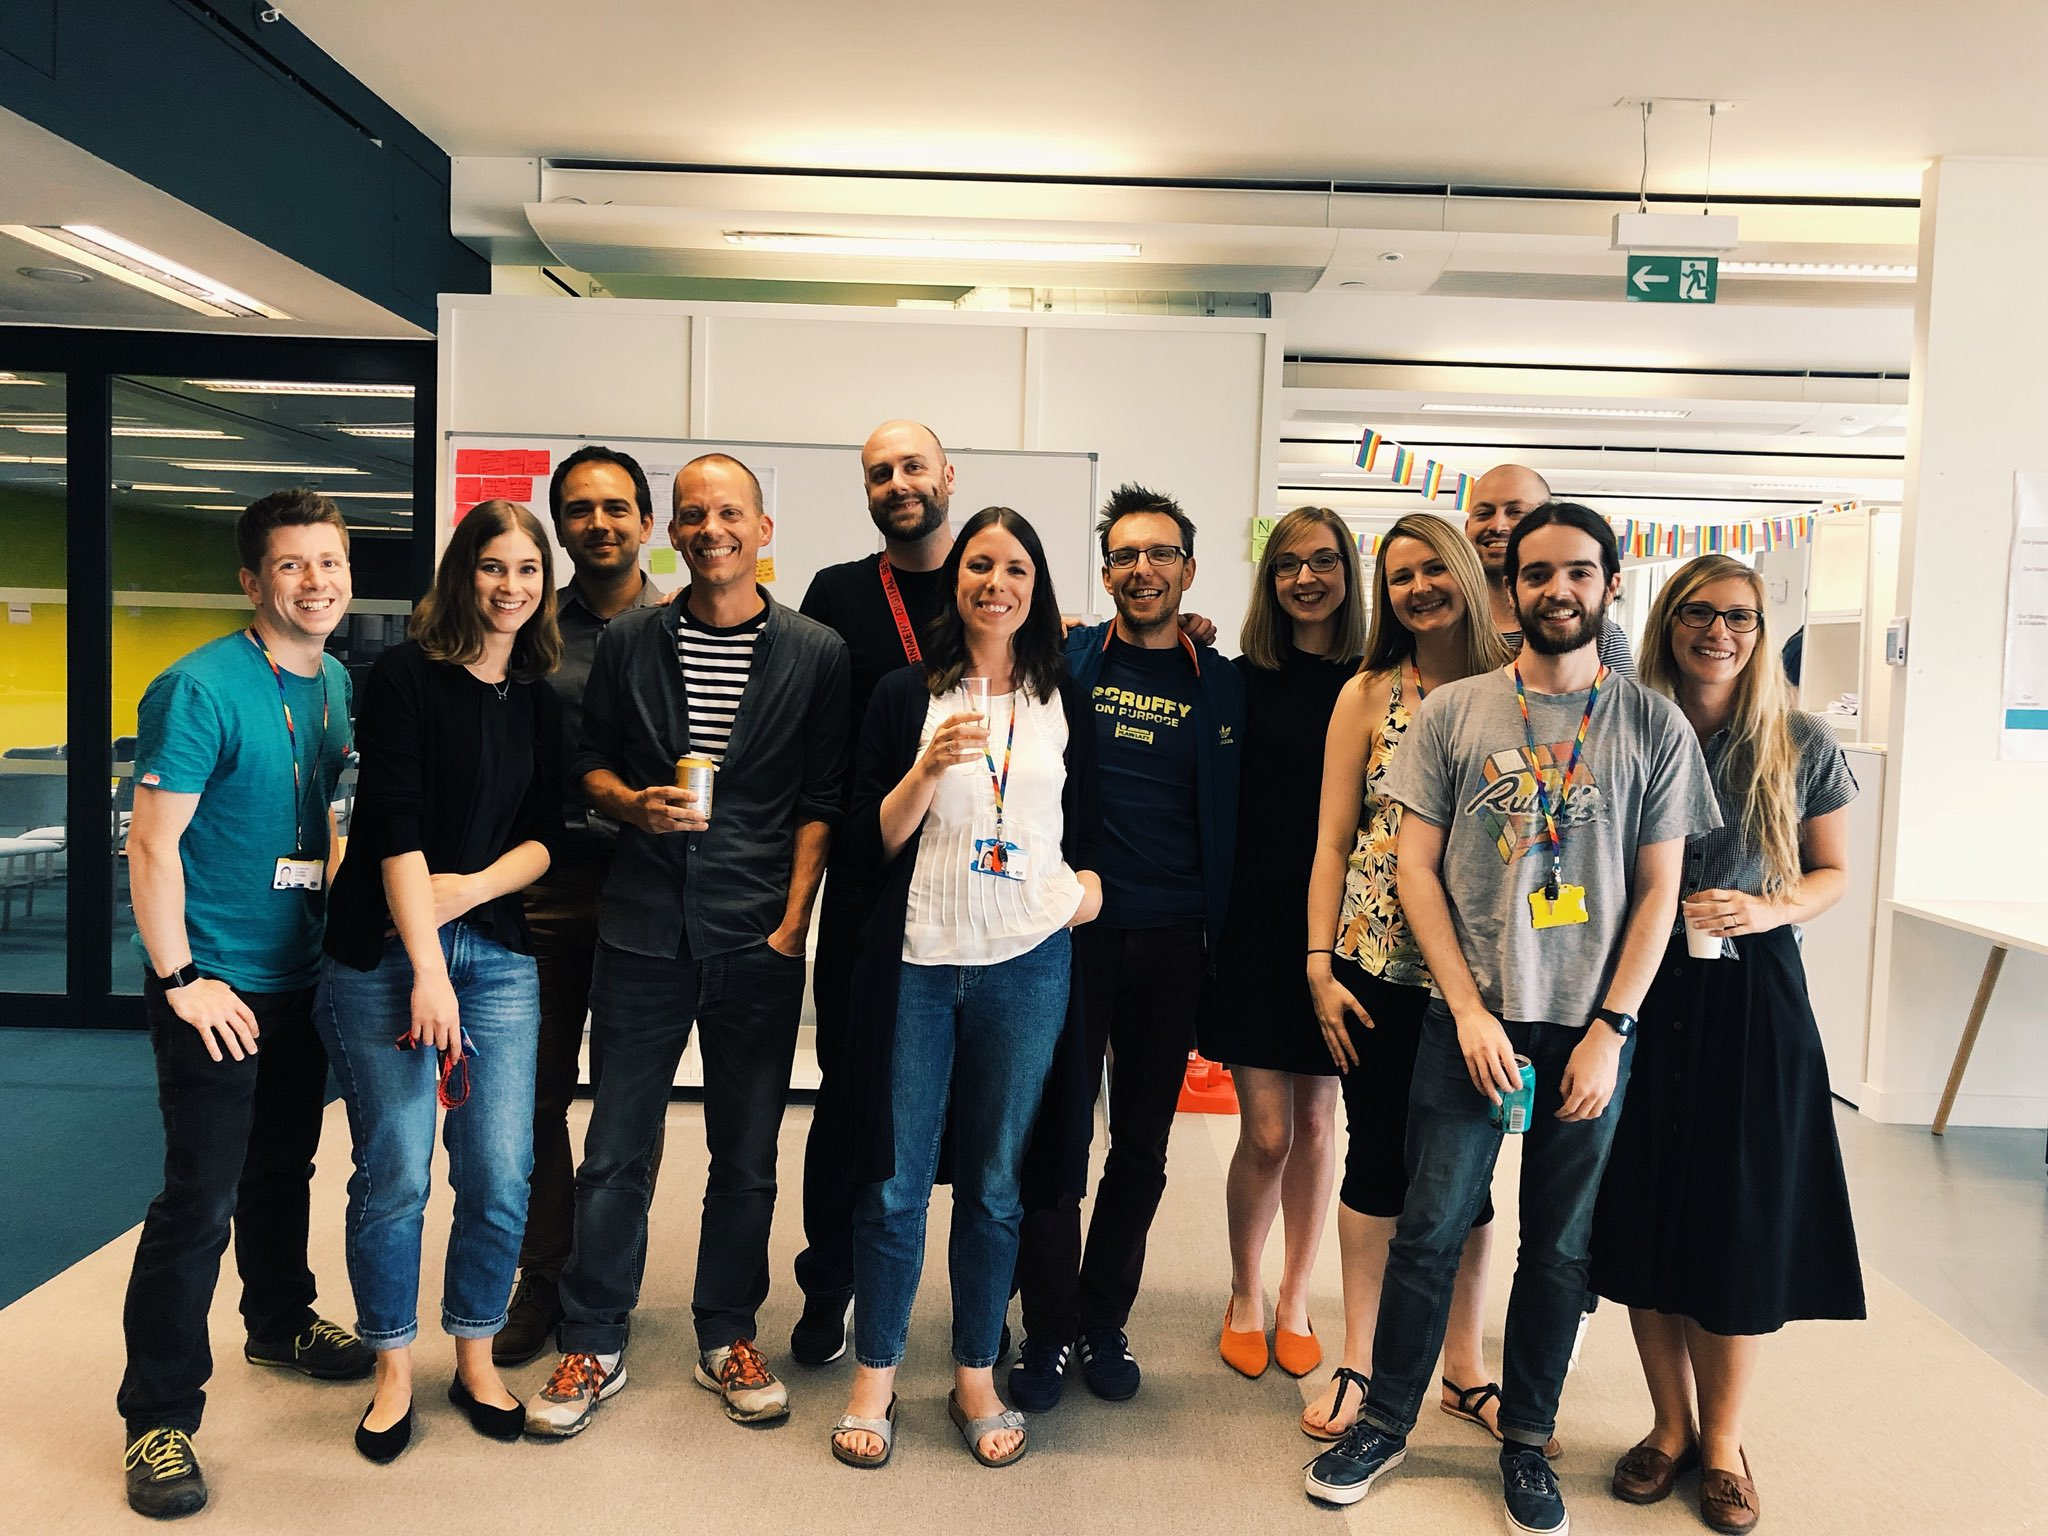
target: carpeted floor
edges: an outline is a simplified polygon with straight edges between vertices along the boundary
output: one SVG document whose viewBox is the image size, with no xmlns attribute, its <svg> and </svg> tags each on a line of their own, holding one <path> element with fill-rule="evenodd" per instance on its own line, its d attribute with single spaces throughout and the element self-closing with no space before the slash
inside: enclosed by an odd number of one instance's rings
<svg viewBox="0 0 2048 1536">
<path fill-rule="evenodd" d="M 703 1155 L 700 1111 L 675 1106 L 628 1386 L 576 1441 L 498 1445 L 476 1437 L 441 1397 L 453 1349 L 432 1325 L 447 1194 L 429 1211 L 419 1425 L 413 1450 L 388 1469 L 363 1463 L 349 1443 L 368 1391 L 260 1371 L 241 1362 L 232 1274 L 217 1294 L 213 1316 L 218 1368 L 200 1447 L 214 1502 L 190 1529 L 218 1533 L 433 1531 L 443 1536 L 571 1528 L 615 1532 L 1013 1532 L 1052 1536 L 1090 1532 L 1499 1531 L 1501 1512 L 1491 1447 L 1479 1431 L 1427 1411 L 1407 1464 L 1351 1512 L 1329 1512 L 1302 1497 L 1300 1468 L 1314 1450 L 1293 1425 L 1312 1382 L 1238 1379 L 1213 1354 L 1226 1285 L 1221 1186 L 1235 1120 L 1183 1116 L 1132 1337 L 1147 1383 L 1132 1404 L 1100 1404 L 1076 1382 L 1058 1411 L 1031 1419 L 1031 1455 L 1003 1472 L 974 1466 L 946 1419 L 945 1192 L 934 1205 L 932 1252 L 902 1381 L 896 1459 L 886 1470 L 856 1473 L 830 1460 L 826 1430 L 843 1406 L 847 1363 L 812 1372 L 787 1364 L 781 1347 L 797 1306 L 788 1268 L 801 1239 L 794 1198 L 786 1195 L 774 1233 L 775 1290 L 763 1315 L 762 1337 L 793 1390 L 793 1416 L 781 1426 L 750 1430 L 725 1421 L 713 1396 L 691 1385 L 688 1295 Z M 1750 1453 L 1770 1532 L 2013 1532 L 2041 1528 L 2048 1477 L 2048 1400 L 1872 1272 L 1869 1323 L 1796 1326 L 1767 1345 L 1750 1428 Z M 7 1529 L 31 1532 L 141 1530 L 121 1501 L 120 1428 L 111 1405 L 122 1362 L 118 1309 L 134 1238 L 131 1231 L 0 1313 L 0 1347 L 30 1405 L 10 1424 Z M 1645 1511 L 1614 1502 L 1604 1488 L 1613 1459 L 1647 1427 L 1647 1408 L 1623 1312 L 1597 1314 L 1580 1369 L 1566 1383 L 1560 1472 L 1579 1532 L 1701 1531 L 1692 1478 L 1669 1503 Z M 316 1192 L 315 1260 L 331 1316 L 352 1318 L 340 1254 L 347 1127 L 333 1105 Z M 1339 1327 L 1334 1230 L 1320 1260 L 1316 1318 Z M 792 1108 L 782 1134 L 785 1186 L 793 1188 L 808 1112 Z M 1497 1332 L 1513 1244 L 1501 1243 L 1492 1310 Z M 1512 1167 L 1505 1159 L 1496 1197 L 1512 1220 Z M 514 1375 L 522 1393 L 544 1376 L 545 1360 Z"/>
</svg>

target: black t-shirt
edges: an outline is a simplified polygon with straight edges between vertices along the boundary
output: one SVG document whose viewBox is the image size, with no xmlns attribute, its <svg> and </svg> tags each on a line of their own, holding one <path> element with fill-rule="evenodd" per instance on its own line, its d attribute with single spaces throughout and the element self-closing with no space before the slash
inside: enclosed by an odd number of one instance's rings
<svg viewBox="0 0 2048 1536">
<path fill-rule="evenodd" d="M 1134 647 L 1112 637 L 1091 699 L 1096 724 L 1103 827 L 1100 868 L 1104 896 L 1101 921 L 1115 927 L 1142 928 L 1202 920 L 1205 912 L 1195 781 L 1200 688 L 1194 665 L 1182 645 L 1163 650 Z"/>
<path fill-rule="evenodd" d="M 799 611 L 836 631 L 848 646 L 851 684 L 849 739 L 857 747 L 869 702 L 878 680 L 908 663 L 880 578 L 880 553 L 826 568 L 816 574 L 801 603 Z M 891 568 L 920 646 L 927 644 L 933 621 L 943 602 L 943 568 L 922 572 Z"/>
</svg>

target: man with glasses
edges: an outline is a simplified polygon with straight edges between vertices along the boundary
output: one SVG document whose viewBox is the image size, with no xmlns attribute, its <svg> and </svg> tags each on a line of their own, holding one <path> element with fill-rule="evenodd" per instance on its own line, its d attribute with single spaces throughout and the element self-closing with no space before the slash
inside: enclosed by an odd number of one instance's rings
<svg viewBox="0 0 2048 1536">
<path fill-rule="evenodd" d="M 1504 567 L 1505 550 L 1514 527 L 1524 515 L 1551 501 L 1551 490 L 1544 478 L 1528 466 L 1505 464 L 1490 469 L 1475 482 L 1465 525 L 1466 537 L 1478 553 L 1487 576 L 1493 622 L 1512 652 L 1522 648 L 1523 635 Z M 1604 619 L 1597 642 L 1599 660 L 1620 676 L 1634 676 L 1634 666 L 1625 631 L 1611 616 Z"/>
<path fill-rule="evenodd" d="M 1100 767 L 1102 914 L 1075 935 L 1076 988 L 1086 1036 L 1056 1064 L 1034 1140 L 1017 1272 L 1026 1338 L 1007 1383 L 1014 1404 L 1041 1412 L 1059 1401 L 1069 1354 L 1078 1341 L 1083 1378 L 1098 1397 L 1119 1402 L 1137 1393 L 1141 1375 L 1124 1333 L 1141 1278 L 1148 1232 L 1165 1186 L 1167 1148 L 1213 938 L 1227 905 L 1235 842 L 1243 689 L 1239 671 L 1187 637 L 1180 625 L 1180 601 L 1195 577 L 1194 523 L 1172 498 L 1127 483 L 1111 496 L 1098 523 L 1105 585 L 1117 611 L 1113 622 L 1074 630 L 1067 638 L 1069 670 L 1092 695 Z M 1110 1142 L 1084 1249 L 1081 1218 L 1094 1092 L 1107 1050 L 1114 1059 L 1109 1092 Z"/>
<path fill-rule="evenodd" d="M 232 1226 L 250 1361 L 326 1380 L 356 1380 L 372 1373 L 373 1353 L 349 1332 L 318 1317 L 307 1253 L 311 1164 L 320 1139 L 328 1064 L 311 1016 L 323 934 L 326 886 L 338 858 L 330 807 L 351 736 L 348 673 L 323 650 L 352 598 L 346 522 L 334 502 L 310 490 L 281 490 L 256 501 L 236 521 L 241 586 L 253 609 L 248 625 L 177 660 L 149 684 L 137 711 L 136 795 L 126 854 L 165 1134 L 165 1185 L 149 1208 L 134 1257 L 123 1317 L 128 1359 L 116 1402 L 127 1426 L 126 1481 L 129 1506 L 152 1518 L 184 1516 L 205 1507 L 208 1490 L 190 1441 L 199 1428 L 211 1366 L 207 1315 Z"/>
</svg>

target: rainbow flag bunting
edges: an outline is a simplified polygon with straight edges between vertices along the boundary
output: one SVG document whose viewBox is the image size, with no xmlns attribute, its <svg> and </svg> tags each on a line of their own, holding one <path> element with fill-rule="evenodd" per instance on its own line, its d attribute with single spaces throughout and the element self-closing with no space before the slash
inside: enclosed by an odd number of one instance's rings
<svg viewBox="0 0 2048 1536">
<path fill-rule="evenodd" d="M 1355 462 L 1357 467 L 1369 471 L 1373 469 L 1379 449 L 1384 440 L 1380 434 L 1367 428 L 1361 441 Z"/>
<path fill-rule="evenodd" d="M 1396 444 L 1395 458 L 1391 476 L 1395 482 L 1404 485 L 1412 484 L 1415 458 L 1411 450 Z"/>
<path fill-rule="evenodd" d="M 1474 483 L 1473 478 L 1463 471 L 1457 471 L 1457 487 L 1455 495 L 1455 509 L 1462 514 L 1470 510 L 1471 490 Z"/>
<path fill-rule="evenodd" d="M 1439 497 L 1445 467 L 1440 461 L 1430 460 L 1426 466 L 1424 495 L 1433 500 Z"/>
</svg>

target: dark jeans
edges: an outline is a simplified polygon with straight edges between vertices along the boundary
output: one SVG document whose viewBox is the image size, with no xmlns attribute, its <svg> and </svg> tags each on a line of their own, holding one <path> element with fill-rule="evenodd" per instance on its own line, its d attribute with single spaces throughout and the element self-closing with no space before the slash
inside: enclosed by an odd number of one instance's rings
<svg viewBox="0 0 2048 1536">
<path fill-rule="evenodd" d="M 812 970 L 816 1052 L 820 1077 L 806 1149 L 802 1190 L 805 1248 L 795 1260 L 795 1276 L 805 1295 L 832 1298 L 848 1295 L 854 1287 L 853 1226 L 858 1185 L 854 1177 L 852 1067 L 849 1050 L 852 980 L 863 928 L 878 892 L 873 886 L 845 879 L 835 872 L 828 875 L 821 898 L 820 922 Z"/>
<path fill-rule="evenodd" d="M 722 1347 L 756 1334 L 756 1313 L 769 1288 L 767 1249 L 775 1199 L 777 1139 L 793 1060 L 805 972 L 804 960 L 781 955 L 764 943 L 704 960 L 651 958 L 599 944 L 591 992 L 593 1045 L 601 1042 L 605 1058 L 576 1181 L 575 1242 L 561 1281 L 564 1351 L 606 1353 L 623 1349 L 644 1266 L 652 1154 L 694 1016 L 704 1064 L 704 1112 L 709 1159 L 692 1308 L 701 1349 Z"/>
<path fill-rule="evenodd" d="M 597 945 L 599 898 L 609 865 L 609 848 L 572 835 L 544 877 L 523 893 L 532 949 L 539 968 L 540 1018 L 533 1128 L 533 1166 L 526 1228 L 518 1262 L 523 1273 L 558 1279 L 572 1247 L 575 1209 L 575 1164 L 567 1115 L 579 1081 L 579 1065 Z M 658 1177 L 662 1147 L 659 1131 L 649 1172 L 650 1188 Z M 593 1083 L 602 1064 L 593 1038 L 591 1064 Z"/>
<path fill-rule="evenodd" d="M 1145 929 L 1121 929 L 1087 925 L 1074 931 L 1077 984 L 1082 990 L 1089 1070 L 1098 1077 L 1106 1049 L 1111 1058 L 1109 1147 L 1083 1250 L 1079 1197 L 1063 1194 L 1052 1204 L 1026 1208 L 1017 1271 L 1026 1335 L 1070 1342 L 1085 1328 L 1125 1326 L 1141 1282 L 1149 1228 L 1166 1185 L 1167 1147 L 1194 1037 L 1195 1016 L 1206 967 L 1206 948 L 1200 923 Z"/>
<path fill-rule="evenodd" d="M 240 994 L 257 1018 L 259 1051 L 243 1061 L 212 1061 L 197 1030 L 173 1014 L 152 974 L 144 974 L 144 996 L 157 1072 L 166 1146 L 163 1190 L 150 1205 L 135 1256 L 123 1313 L 128 1362 L 116 1402 L 132 1436 L 155 1426 L 197 1431 L 212 1368 L 207 1317 L 231 1227 L 243 1289 L 241 1311 L 249 1337 L 265 1340 L 295 1336 L 314 1319 L 315 1282 L 307 1262 L 309 1184 L 321 1130 L 328 1062 L 311 1020 L 314 989 Z"/>
<path fill-rule="evenodd" d="M 1489 1121 L 1491 1105 L 1471 1084 L 1449 1011 L 1439 999 L 1427 1011 L 1412 1081 L 1407 1148 L 1410 1182 L 1383 1277 L 1370 1390 L 1360 1416 L 1388 1434 L 1410 1433 L 1434 1377 L 1462 1246 L 1489 1187 L 1504 1134 Z M 1505 1333 L 1499 1429 L 1509 1442 L 1542 1446 L 1553 1432 L 1562 1384 L 1587 1292 L 1588 1253 L 1594 1206 L 1625 1094 L 1634 1041 L 1624 1043 L 1614 1097 L 1598 1120 L 1567 1122 L 1556 1120 L 1565 1066 L 1585 1031 L 1547 1023 L 1508 1022 L 1504 1026 L 1516 1052 L 1534 1062 L 1536 1100 L 1522 1150 L 1519 1196 L 1520 1244 Z"/>
</svg>

